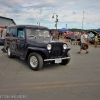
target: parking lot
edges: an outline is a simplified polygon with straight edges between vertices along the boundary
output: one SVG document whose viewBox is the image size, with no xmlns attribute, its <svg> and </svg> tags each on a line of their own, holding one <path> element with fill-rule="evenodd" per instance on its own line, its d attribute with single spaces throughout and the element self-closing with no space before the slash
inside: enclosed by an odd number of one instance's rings
<svg viewBox="0 0 100 100">
<path fill-rule="evenodd" d="M 18 58 L 14 58 L 12 59 L 8 58 L 6 53 L 2 53 L 2 51 L 0 51 L 0 98 L 1 100 L 6 99 L 12 99 L 17 100 L 17 99 L 35 100 L 100 100 L 100 48 L 95 48 L 92 46 L 89 47 L 89 54 L 85 54 L 85 52 L 84 50 L 81 54 L 77 54 L 77 53 L 79 50 L 79 46 L 77 45 L 70 45 L 69 41 L 68 44 L 71 48 L 71 49 L 69 52 L 71 56 L 71 62 L 67 65 L 65 66 L 57 64 L 53 65 L 45 65 L 42 69 L 38 71 L 34 71 L 29 68 L 26 62 Z M 2 47 L 3 46 L 0 46 L 0 50 Z"/>
</svg>

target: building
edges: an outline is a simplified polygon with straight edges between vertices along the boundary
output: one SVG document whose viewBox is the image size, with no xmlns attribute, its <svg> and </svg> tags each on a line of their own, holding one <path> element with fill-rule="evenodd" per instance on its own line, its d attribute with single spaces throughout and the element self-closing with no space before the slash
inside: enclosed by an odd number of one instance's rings
<svg viewBox="0 0 100 100">
<path fill-rule="evenodd" d="M 5 26 L 7 27 L 8 26 L 12 25 L 16 25 L 16 24 L 13 19 L 0 16 L 0 44 L 4 44 L 2 37 L 2 31 Z"/>
<path fill-rule="evenodd" d="M 5 26 L 16 25 L 16 24 L 13 19 L 0 16 L 0 28 L 4 28 Z"/>
</svg>

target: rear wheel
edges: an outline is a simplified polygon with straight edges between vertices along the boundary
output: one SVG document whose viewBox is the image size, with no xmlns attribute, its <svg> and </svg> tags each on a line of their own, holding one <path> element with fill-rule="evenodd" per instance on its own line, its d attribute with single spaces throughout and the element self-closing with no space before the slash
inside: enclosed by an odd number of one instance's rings
<svg viewBox="0 0 100 100">
<path fill-rule="evenodd" d="M 11 51 L 10 47 L 8 47 L 7 52 L 8 57 L 10 58 L 14 57 L 14 56 Z"/>
<path fill-rule="evenodd" d="M 28 62 L 30 69 L 34 70 L 35 71 L 36 71 L 42 68 L 43 64 L 43 59 L 40 54 L 36 53 L 31 53 L 28 57 Z"/>
<path fill-rule="evenodd" d="M 70 55 L 68 52 L 66 55 L 66 57 L 70 57 L 70 58 L 66 59 L 63 59 L 61 63 L 59 64 L 64 65 L 65 65 L 69 63 L 71 59 Z"/>
</svg>

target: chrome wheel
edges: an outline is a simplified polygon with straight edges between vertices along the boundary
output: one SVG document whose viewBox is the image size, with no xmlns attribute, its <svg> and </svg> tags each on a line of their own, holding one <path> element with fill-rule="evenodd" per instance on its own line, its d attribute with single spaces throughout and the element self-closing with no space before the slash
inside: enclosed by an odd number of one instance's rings
<svg viewBox="0 0 100 100">
<path fill-rule="evenodd" d="M 14 56 L 12 53 L 10 48 L 8 46 L 7 53 L 7 54 L 9 58 L 13 58 Z"/>
<path fill-rule="evenodd" d="M 11 54 L 10 48 L 8 48 L 8 56 L 12 55 Z"/>
<path fill-rule="evenodd" d="M 42 68 L 43 64 L 43 59 L 41 55 L 37 53 L 34 52 L 34 53 L 29 54 L 28 58 L 28 62 L 30 69 L 34 70 L 35 71 L 36 71 Z"/>
<path fill-rule="evenodd" d="M 35 56 L 31 56 L 30 59 L 30 65 L 34 68 L 36 68 L 38 65 L 38 60 Z"/>
</svg>

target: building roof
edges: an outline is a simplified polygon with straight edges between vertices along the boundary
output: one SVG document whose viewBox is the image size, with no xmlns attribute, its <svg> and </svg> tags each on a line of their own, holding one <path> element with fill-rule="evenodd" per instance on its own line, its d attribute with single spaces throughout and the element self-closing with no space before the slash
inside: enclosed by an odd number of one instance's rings
<svg viewBox="0 0 100 100">
<path fill-rule="evenodd" d="M 12 27 L 25 28 L 30 28 L 43 29 L 49 29 L 47 27 L 35 25 L 13 25 L 8 27 Z"/>
<path fill-rule="evenodd" d="M 1 18 L 11 20 L 16 26 L 16 24 L 13 19 L 1 16 L 0 17 Z"/>
</svg>

